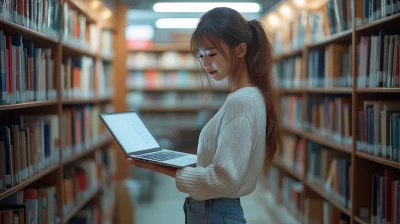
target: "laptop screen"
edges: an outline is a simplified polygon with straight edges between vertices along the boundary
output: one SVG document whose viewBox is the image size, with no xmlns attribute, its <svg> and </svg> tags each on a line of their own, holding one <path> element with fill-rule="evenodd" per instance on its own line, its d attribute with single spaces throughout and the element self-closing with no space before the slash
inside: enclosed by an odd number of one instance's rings
<svg viewBox="0 0 400 224">
<path fill-rule="evenodd" d="M 136 112 L 130 112 L 126 113 L 103 114 L 101 115 L 110 130 L 126 152 L 128 154 L 141 151 L 150 149 L 159 148 L 160 146 L 152 135 L 146 127 Z"/>
</svg>

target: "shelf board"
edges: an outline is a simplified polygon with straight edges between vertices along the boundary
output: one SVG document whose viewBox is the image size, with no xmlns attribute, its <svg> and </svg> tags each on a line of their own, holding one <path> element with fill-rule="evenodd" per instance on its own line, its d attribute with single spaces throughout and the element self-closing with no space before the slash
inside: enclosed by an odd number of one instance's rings
<svg viewBox="0 0 400 224">
<path fill-rule="evenodd" d="M 96 196 L 100 193 L 101 189 L 99 186 L 89 197 L 80 201 L 75 205 L 73 207 L 68 213 L 64 215 L 63 224 L 68 223 L 70 219 L 74 217 L 80 210 Z"/>
<path fill-rule="evenodd" d="M 62 49 L 63 54 L 67 54 L 68 55 L 70 54 L 75 56 L 78 55 L 83 55 L 91 57 L 96 57 L 96 53 L 85 49 L 80 48 L 79 46 L 75 46 L 67 42 L 64 42 L 63 40 L 62 44 L 63 50 Z"/>
<path fill-rule="evenodd" d="M 134 91 L 153 92 L 165 92 L 169 91 L 180 92 L 191 92 L 196 91 L 200 92 L 202 91 L 207 92 L 209 88 L 205 88 L 203 89 L 200 87 L 180 88 L 182 87 L 160 87 L 158 88 L 131 88 L 127 90 L 130 92 Z M 229 92 L 229 89 L 225 88 L 212 88 L 211 91 L 212 92 L 216 91 L 217 92 Z"/>
<path fill-rule="evenodd" d="M 306 92 L 306 88 L 298 88 L 294 87 L 296 88 L 279 88 L 279 92 L 281 95 L 288 94 L 300 94 Z"/>
<path fill-rule="evenodd" d="M 57 100 L 45 100 L 41 101 L 35 101 L 23 103 L 16 104 L 10 105 L 1 105 L 0 107 L 0 111 L 17 109 L 30 108 L 35 107 L 50 106 L 57 105 Z"/>
<path fill-rule="evenodd" d="M 56 44 L 60 41 L 58 39 L 42 33 L 25 27 L 3 19 L 0 19 L 0 25 L 2 28 L 2 30 L 4 30 L 10 34 L 19 34 L 23 35 L 24 38 L 28 37 L 36 40 L 48 43 Z"/>
<path fill-rule="evenodd" d="M 289 57 L 296 56 L 302 54 L 303 48 L 299 48 L 299 49 L 292 50 L 287 52 L 281 53 L 273 56 L 273 61 L 279 61 Z"/>
<path fill-rule="evenodd" d="M 387 159 L 379 157 L 374 156 L 364 152 L 356 152 L 356 156 L 357 156 L 361 158 L 381 164 L 392 167 L 398 169 L 400 169 L 400 162 L 391 161 Z"/>
<path fill-rule="evenodd" d="M 151 47 L 143 49 L 131 49 L 128 51 L 133 52 L 159 52 L 172 51 L 191 52 L 190 45 L 186 44 L 178 43 L 174 44 L 154 44 Z"/>
<path fill-rule="evenodd" d="M 352 88 L 337 88 L 331 87 L 333 88 L 310 88 L 306 90 L 309 93 L 313 93 L 330 94 L 352 94 Z"/>
<path fill-rule="evenodd" d="M 133 71 L 144 71 L 151 70 L 163 72 L 169 72 L 183 70 L 191 72 L 201 72 L 202 70 L 198 68 L 188 67 L 174 67 L 176 68 L 168 67 L 129 67 L 128 70 L 132 72 Z"/>
<path fill-rule="evenodd" d="M 306 186 L 326 200 L 335 207 L 345 214 L 350 217 L 352 216 L 351 211 L 351 210 L 346 208 L 322 189 L 314 184 L 311 183 L 307 180 L 305 180 L 304 183 Z"/>
<path fill-rule="evenodd" d="M 51 173 L 59 168 L 59 165 L 54 165 L 50 167 L 43 170 L 31 177 L 19 184 L 6 190 L 5 192 L 0 193 L 0 200 L 1 200 L 19 191 L 36 181 Z"/>
<path fill-rule="evenodd" d="M 358 93 L 400 93 L 400 88 L 357 88 L 356 91 Z"/>
<path fill-rule="evenodd" d="M 101 140 L 94 145 L 88 148 L 83 150 L 83 152 L 74 155 L 67 159 L 63 161 L 63 165 L 68 165 L 68 164 L 78 160 L 90 154 L 96 150 L 96 149 L 100 148 L 109 143 L 112 139 L 111 137 L 104 138 L 106 139 Z"/>
<path fill-rule="evenodd" d="M 140 107 L 139 110 L 141 112 L 196 112 L 200 110 L 207 109 L 213 110 L 217 110 L 221 107 L 202 106 L 184 107 L 170 107 L 152 106 L 143 106 L 145 107 Z"/>
<path fill-rule="evenodd" d="M 273 160 L 272 163 L 274 165 L 288 174 L 293 177 L 299 180 L 304 181 L 304 179 L 301 174 L 295 171 L 284 164 L 281 161 L 277 160 Z"/>
<path fill-rule="evenodd" d="M 341 145 L 335 142 L 334 141 L 318 135 L 316 134 L 311 133 L 304 130 L 300 130 L 296 128 L 285 126 L 284 129 L 286 131 L 293 134 L 300 136 L 324 146 L 340 151 L 351 154 L 352 153 L 352 149 L 349 147 Z"/>
<path fill-rule="evenodd" d="M 388 24 L 400 21 L 400 15 L 398 12 L 397 14 L 387 17 L 383 18 L 373 22 L 356 27 L 356 32 L 364 31 L 368 31 L 378 29 L 383 25 L 388 25 Z"/>
<path fill-rule="evenodd" d="M 321 41 L 307 45 L 308 48 L 313 48 L 329 44 L 334 42 L 338 42 L 346 40 L 350 40 L 351 42 L 352 34 L 352 29 L 344 31 L 343 31 L 329 36 L 324 38 L 324 39 L 325 40 Z"/>
<path fill-rule="evenodd" d="M 79 99 L 63 99 L 62 101 L 63 105 L 74 105 L 91 104 L 96 104 L 110 102 L 112 101 L 112 97 L 99 97 L 97 98 Z"/>
<path fill-rule="evenodd" d="M 356 223 L 361 224 L 367 224 L 370 222 L 366 222 L 358 217 L 355 216 L 354 219 Z"/>
</svg>

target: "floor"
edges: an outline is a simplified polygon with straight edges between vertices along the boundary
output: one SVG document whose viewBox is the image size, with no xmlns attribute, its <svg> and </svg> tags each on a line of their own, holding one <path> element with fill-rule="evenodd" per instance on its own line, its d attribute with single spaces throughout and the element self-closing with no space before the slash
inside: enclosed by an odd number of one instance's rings
<svg viewBox="0 0 400 224">
<path fill-rule="evenodd" d="M 176 189 L 174 179 L 164 175 L 156 174 L 155 179 L 156 180 L 155 195 L 154 195 L 157 200 L 154 200 L 150 203 L 142 203 L 137 205 L 135 213 L 136 217 L 136 224 L 157 224 L 161 223 L 166 224 L 184 224 L 183 202 L 187 195 L 180 192 Z M 258 186 L 255 192 L 241 199 L 243 209 L 245 213 L 245 217 L 247 220 L 247 224 L 257 224 L 282 223 L 276 216 L 276 212 L 271 209 L 261 201 L 265 196 Z"/>
</svg>

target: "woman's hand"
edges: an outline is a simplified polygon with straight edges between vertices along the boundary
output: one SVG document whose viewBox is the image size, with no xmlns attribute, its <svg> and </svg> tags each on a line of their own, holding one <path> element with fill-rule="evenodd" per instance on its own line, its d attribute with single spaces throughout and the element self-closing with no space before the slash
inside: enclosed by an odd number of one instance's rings
<svg viewBox="0 0 400 224">
<path fill-rule="evenodd" d="M 127 158 L 126 160 L 134 165 L 139 168 L 149 169 L 150 170 L 167 175 L 174 178 L 176 177 L 176 174 L 177 168 L 169 167 L 164 166 L 155 164 L 149 162 L 145 162 L 137 160 L 131 158 Z"/>
</svg>

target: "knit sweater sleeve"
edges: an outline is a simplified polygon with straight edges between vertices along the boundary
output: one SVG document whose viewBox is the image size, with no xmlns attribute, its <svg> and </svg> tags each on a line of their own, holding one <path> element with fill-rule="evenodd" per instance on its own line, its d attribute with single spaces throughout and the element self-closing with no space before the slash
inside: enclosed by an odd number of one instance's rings
<svg viewBox="0 0 400 224">
<path fill-rule="evenodd" d="M 242 116 L 234 118 L 222 125 L 218 139 L 218 144 L 215 156 L 212 164 L 207 167 L 187 167 L 180 169 L 176 172 L 176 186 L 179 191 L 187 193 L 196 200 L 204 200 L 221 197 L 234 197 L 239 190 L 242 184 L 246 184 L 244 180 L 245 174 L 250 162 L 250 156 L 251 154 L 253 129 L 248 117 Z"/>
</svg>

